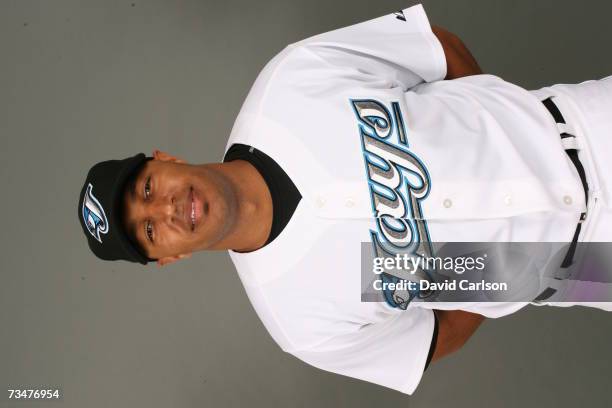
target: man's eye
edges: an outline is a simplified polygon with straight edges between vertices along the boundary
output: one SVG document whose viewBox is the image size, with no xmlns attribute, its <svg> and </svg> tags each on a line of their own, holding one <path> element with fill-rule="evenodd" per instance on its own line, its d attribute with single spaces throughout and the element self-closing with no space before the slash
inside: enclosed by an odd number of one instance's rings
<svg viewBox="0 0 612 408">
<path fill-rule="evenodd" d="M 150 186 L 150 178 L 149 176 L 146 180 L 144 187 L 144 195 L 145 199 L 149 198 L 150 194 L 151 187 Z"/>
<path fill-rule="evenodd" d="M 145 229 L 146 235 L 149 240 L 149 241 L 153 242 L 153 229 L 152 225 L 148 220 L 145 225 Z"/>
</svg>

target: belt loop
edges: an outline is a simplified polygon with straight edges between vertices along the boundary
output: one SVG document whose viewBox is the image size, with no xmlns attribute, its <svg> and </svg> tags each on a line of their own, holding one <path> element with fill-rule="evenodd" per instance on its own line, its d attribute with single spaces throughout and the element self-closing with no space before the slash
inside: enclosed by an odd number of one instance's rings
<svg viewBox="0 0 612 408">
<path fill-rule="evenodd" d="M 555 122 L 558 132 L 564 140 L 570 137 L 576 138 L 576 133 L 575 129 L 572 125 L 567 123 L 565 119 L 555 103 L 554 102 L 555 97 L 551 96 L 542 101 L 542 102 L 551 114 Z M 579 149 L 576 147 L 568 147 L 570 148 Z"/>
<path fill-rule="evenodd" d="M 574 150 L 580 150 L 580 147 L 577 139 L 574 135 L 568 134 L 566 135 L 561 135 L 561 138 L 562 136 L 561 142 L 565 150 L 573 149 Z"/>
<path fill-rule="evenodd" d="M 554 97 L 549 97 L 542 101 L 546 108 L 550 113 L 555 121 L 561 138 L 561 142 L 566 152 L 575 166 L 581 180 L 583 186 L 585 197 L 585 204 L 588 205 L 588 195 L 589 189 L 584 168 L 581 163 L 578 156 L 579 145 L 573 127 L 567 124 L 561 112 L 553 101 Z M 587 212 L 583 212 L 580 217 L 577 224 L 573 238 L 565 257 L 562 262 L 561 269 L 567 269 L 572 265 L 582 225 L 587 216 Z M 567 278 L 566 274 L 559 270 L 559 279 Z M 541 296 L 547 294 L 549 298 L 551 293 L 542 293 L 537 299 L 542 299 Z"/>
<path fill-rule="evenodd" d="M 575 137 L 576 133 L 575 129 L 574 128 L 571 124 L 563 123 L 558 123 L 557 121 L 556 125 L 560 135 L 570 135 L 574 137 Z"/>
</svg>

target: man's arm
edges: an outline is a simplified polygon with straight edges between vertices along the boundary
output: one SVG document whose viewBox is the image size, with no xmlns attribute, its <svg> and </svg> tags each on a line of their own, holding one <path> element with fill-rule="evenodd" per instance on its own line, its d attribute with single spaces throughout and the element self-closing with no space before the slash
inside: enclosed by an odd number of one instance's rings
<svg viewBox="0 0 612 408">
<path fill-rule="evenodd" d="M 438 334 L 433 355 L 431 361 L 435 361 L 457 350 L 462 347 L 477 329 L 484 319 L 484 316 L 478 314 L 457 310 L 452 310 L 448 311 L 442 310 L 434 310 L 438 321 Z"/>
<path fill-rule="evenodd" d="M 466 76 L 482 74 L 482 70 L 473 56 L 462 41 L 455 35 L 440 27 L 432 26 L 432 30 L 440 42 L 443 48 L 445 54 L 447 66 L 447 74 L 445 79 L 454 79 Z"/>
<path fill-rule="evenodd" d="M 482 315 L 456 310 L 449 311 L 441 310 L 433 310 L 438 320 L 438 335 L 431 362 L 435 361 L 461 348 L 477 329 L 484 319 Z M 455 35 L 440 27 L 432 26 L 432 30 L 442 45 L 447 63 L 447 74 L 445 79 L 454 79 L 466 76 L 482 74 L 482 70 L 473 56 L 462 41 Z"/>
<path fill-rule="evenodd" d="M 477 329 L 484 319 L 483 315 L 457 310 L 446 311 L 442 310 L 434 310 L 438 321 L 438 333 L 433 356 L 431 362 L 435 361 L 461 348 Z M 445 79 L 454 79 L 466 76 L 482 74 L 482 70 L 473 56 L 462 41 L 455 35 L 440 27 L 432 26 L 432 30 L 442 45 L 445 55 L 447 66 L 447 74 Z"/>
</svg>

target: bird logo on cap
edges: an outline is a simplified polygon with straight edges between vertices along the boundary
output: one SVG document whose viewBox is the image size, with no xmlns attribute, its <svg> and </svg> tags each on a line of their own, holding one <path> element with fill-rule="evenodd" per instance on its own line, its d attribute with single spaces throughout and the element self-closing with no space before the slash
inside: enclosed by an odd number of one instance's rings
<svg viewBox="0 0 612 408">
<path fill-rule="evenodd" d="M 92 192 L 93 187 L 91 183 L 89 183 L 84 195 L 82 210 L 83 219 L 87 228 L 90 233 L 98 242 L 103 243 L 99 234 L 106 234 L 109 229 L 107 218 L 103 208 Z"/>
</svg>

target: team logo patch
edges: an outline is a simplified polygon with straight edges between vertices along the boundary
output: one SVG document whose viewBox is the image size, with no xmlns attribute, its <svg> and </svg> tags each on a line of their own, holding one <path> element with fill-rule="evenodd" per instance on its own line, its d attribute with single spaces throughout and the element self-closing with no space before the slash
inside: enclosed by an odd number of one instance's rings
<svg viewBox="0 0 612 408">
<path fill-rule="evenodd" d="M 85 225 L 90 233 L 98 242 L 103 243 L 99 234 L 106 234 L 109 229 L 107 218 L 103 208 L 92 192 L 93 187 L 91 183 L 90 183 L 85 191 L 82 208 L 82 214 Z"/>
</svg>

